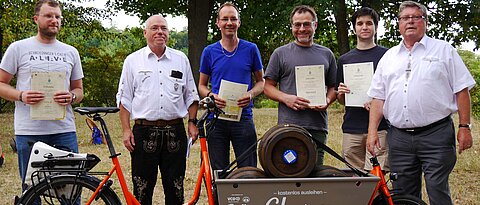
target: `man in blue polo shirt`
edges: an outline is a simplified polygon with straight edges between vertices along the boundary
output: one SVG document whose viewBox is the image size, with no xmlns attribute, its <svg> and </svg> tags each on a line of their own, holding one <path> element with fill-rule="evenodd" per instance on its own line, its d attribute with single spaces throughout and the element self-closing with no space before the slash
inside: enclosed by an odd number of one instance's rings
<svg viewBox="0 0 480 205">
<path fill-rule="evenodd" d="M 263 78 L 263 66 L 259 50 L 255 44 L 238 38 L 237 33 L 240 23 L 240 17 L 238 9 L 234 4 L 227 2 L 218 8 L 217 15 L 216 24 L 221 31 L 222 39 L 219 41 L 206 47 L 202 54 L 200 66 L 199 92 L 201 96 L 214 96 L 217 105 L 221 108 L 226 107 L 226 101 L 218 96 L 221 80 L 248 85 L 247 93 L 237 100 L 237 105 L 243 109 L 241 117 L 239 122 L 224 120 L 219 120 L 215 125 L 215 129 L 209 135 L 208 142 L 208 146 L 212 168 L 216 170 L 222 169 L 228 166 L 230 158 L 230 141 L 232 144 L 236 158 L 247 150 L 251 145 L 255 144 L 257 138 L 255 128 L 252 117 L 253 98 L 263 92 L 264 81 Z M 257 158 L 255 150 L 238 163 L 239 167 L 250 166 L 257 167 Z M 252 84 L 252 72 L 256 82 Z M 209 81 L 211 85 L 211 91 L 208 86 Z"/>
</svg>

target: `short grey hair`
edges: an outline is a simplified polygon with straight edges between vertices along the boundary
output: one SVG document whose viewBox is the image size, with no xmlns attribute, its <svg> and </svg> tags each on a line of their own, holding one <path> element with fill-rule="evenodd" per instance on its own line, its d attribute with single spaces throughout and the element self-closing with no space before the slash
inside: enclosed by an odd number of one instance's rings
<svg viewBox="0 0 480 205">
<path fill-rule="evenodd" d="M 405 1 L 401 3 L 399 9 L 398 17 L 400 17 L 401 14 L 404 9 L 407 8 L 415 7 L 421 10 L 423 14 L 422 16 L 424 17 L 427 22 L 428 22 L 427 8 L 422 4 L 412 1 Z"/>
</svg>

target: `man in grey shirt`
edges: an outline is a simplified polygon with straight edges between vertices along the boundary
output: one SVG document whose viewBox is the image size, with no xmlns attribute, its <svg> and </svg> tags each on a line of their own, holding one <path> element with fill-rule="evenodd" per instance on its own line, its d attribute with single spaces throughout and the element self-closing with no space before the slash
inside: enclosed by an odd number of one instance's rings
<svg viewBox="0 0 480 205">
<path fill-rule="evenodd" d="M 271 99 L 279 102 L 278 115 L 278 123 L 281 124 L 287 123 L 301 126 L 308 130 L 314 137 L 324 143 L 326 143 L 326 137 L 328 129 L 327 122 L 327 114 L 326 110 L 330 104 L 334 102 L 336 98 L 335 90 L 336 72 L 337 67 L 335 58 L 331 50 L 323 46 L 313 43 L 313 38 L 317 25 L 317 15 L 312 7 L 301 5 L 294 8 L 290 16 L 290 22 L 295 41 L 276 49 L 271 56 L 264 76 L 265 80 L 264 93 Z M 326 97 L 327 105 L 321 106 L 310 106 L 307 99 L 297 96 L 295 78 L 295 68 L 299 66 L 305 66 L 308 65 L 323 65 L 327 90 Z M 317 165 L 323 164 L 323 150 L 318 148 L 317 159 Z"/>
</svg>

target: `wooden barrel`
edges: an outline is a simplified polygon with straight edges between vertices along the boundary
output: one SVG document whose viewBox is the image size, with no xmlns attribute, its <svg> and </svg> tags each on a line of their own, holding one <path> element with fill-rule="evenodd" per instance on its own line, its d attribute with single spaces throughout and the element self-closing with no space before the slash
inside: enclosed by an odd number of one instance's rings
<svg viewBox="0 0 480 205">
<path fill-rule="evenodd" d="M 231 172 L 226 178 L 229 179 L 246 179 L 265 178 L 266 176 L 264 172 L 264 171 L 256 167 L 247 167 L 249 166 L 245 167 L 238 168 Z"/>
<path fill-rule="evenodd" d="M 291 124 L 282 124 L 273 127 L 266 132 L 262 140 L 259 144 L 259 161 L 265 172 L 268 176 L 277 177 L 307 177 L 315 167 L 315 163 L 317 159 L 316 145 L 309 136 L 310 134 L 303 128 L 299 126 Z"/>
</svg>

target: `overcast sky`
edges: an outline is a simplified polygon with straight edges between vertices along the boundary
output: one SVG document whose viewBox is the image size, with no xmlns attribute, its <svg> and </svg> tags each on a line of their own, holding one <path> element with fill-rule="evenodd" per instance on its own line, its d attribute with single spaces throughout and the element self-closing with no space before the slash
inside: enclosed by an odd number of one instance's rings
<svg viewBox="0 0 480 205">
<path fill-rule="evenodd" d="M 142 26 L 140 20 L 138 17 L 126 15 L 124 11 L 119 11 L 116 16 L 112 16 L 112 20 L 102 20 L 102 24 L 106 27 L 111 27 L 115 26 L 116 28 L 123 29 L 127 27 L 131 28 L 136 27 Z M 167 15 L 166 19 L 169 25 L 169 29 L 171 30 L 175 29 L 176 31 L 180 31 L 187 27 L 188 23 L 187 18 L 182 16 L 183 17 L 172 17 L 171 15 Z M 84 6 L 90 6 L 103 9 L 107 0 L 93 0 L 95 1 L 87 2 L 83 3 Z"/>
</svg>

